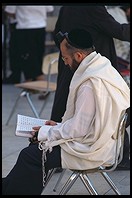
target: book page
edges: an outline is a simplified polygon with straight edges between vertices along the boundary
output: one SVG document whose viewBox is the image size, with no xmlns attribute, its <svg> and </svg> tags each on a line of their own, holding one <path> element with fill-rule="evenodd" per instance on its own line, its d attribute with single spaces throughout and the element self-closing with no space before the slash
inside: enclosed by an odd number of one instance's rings
<svg viewBox="0 0 132 198">
<path fill-rule="evenodd" d="M 17 116 L 17 120 L 16 133 L 17 136 L 29 137 L 33 137 L 32 136 L 30 133 L 33 131 L 32 127 L 37 126 L 42 126 L 44 125 L 46 120 L 32 117 L 22 115 L 18 114 Z"/>
</svg>

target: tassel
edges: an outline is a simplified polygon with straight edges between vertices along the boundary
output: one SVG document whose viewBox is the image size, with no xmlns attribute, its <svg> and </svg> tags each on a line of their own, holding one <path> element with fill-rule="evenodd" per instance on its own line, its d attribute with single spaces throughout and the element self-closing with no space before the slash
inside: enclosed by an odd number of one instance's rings
<svg viewBox="0 0 132 198">
<path fill-rule="evenodd" d="M 45 163 L 47 159 L 46 154 L 47 151 L 49 150 L 50 153 L 52 151 L 52 147 L 48 147 L 46 144 L 46 142 L 39 142 L 39 146 L 38 147 L 41 151 L 42 149 L 42 166 L 43 180 L 43 188 L 45 185 L 46 180 L 45 182 L 46 175 L 45 170 Z"/>
</svg>

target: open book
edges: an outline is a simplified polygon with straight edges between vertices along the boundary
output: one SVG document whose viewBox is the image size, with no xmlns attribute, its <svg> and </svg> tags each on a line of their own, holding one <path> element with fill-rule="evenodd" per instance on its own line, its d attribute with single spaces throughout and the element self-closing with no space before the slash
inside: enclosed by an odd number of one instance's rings
<svg viewBox="0 0 132 198">
<path fill-rule="evenodd" d="M 32 137 L 31 132 L 33 131 L 32 127 L 37 126 L 42 126 L 44 125 L 46 120 L 32 117 L 22 115 L 18 114 L 17 117 L 17 121 L 16 130 L 15 132 L 16 136 L 28 137 Z M 45 127 L 50 127 L 47 125 L 45 125 Z"/>
</svg>

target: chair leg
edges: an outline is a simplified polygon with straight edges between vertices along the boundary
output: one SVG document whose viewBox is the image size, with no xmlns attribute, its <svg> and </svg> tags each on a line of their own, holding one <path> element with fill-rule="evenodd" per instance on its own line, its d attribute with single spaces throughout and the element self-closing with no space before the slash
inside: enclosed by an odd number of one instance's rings
<svg viewBox="0 0 132 198">
<path fill-rule="evenodd" d="M 63 169 L 63 170 L 59 177 L 53 190 L 55 192 L 56 191 L 59 184 L 66 170 L 67 169 Z"/>
<path fill-rule="evenodd" d="M 40 118 L 32 102 L 30 97 L 30 93 L 26 92 L 25 95 L 30 106 L 33 112 L 36 117 L 36 118 Z"/>
<path fill-rule="evenodd" d="M 98 195 L 97 191 L 95 189 L 89 179 L 87 175 L 85 174 L 80 174 L 80 177 L 85 186 L 90 194 L 91 195 Z"/>
<path fill-rule="evenodd" d="M 59 194 L 60 195 L 66 195 L 66 194 L 70 189 L 75 182 L 79 176 L 79 173 L 74 171 L 70 177 L 69 177 L 67 181 L 62 188 Z"/>
<path fill-rule="evenodd" d="M 39 115 L 40 117 L 42 113 L 45 106 L 46 106 L 47 102 L 48 98 L 49 100 L 50 92 L 47 92 L 44 94 L 45 96 L 44 102 L 41 109 L 39 113 Z"/>
<path fill-rule="evenodd" d="M 54 169 L 51 169 L 48 173 L 45 184 L 44 189 L 46 187 L 50 180 L 56 170 L 56 168 L 52 168 Z"/>
<path fill-rule="evenodd" d="M 44 187 L 41 193 L 42 195 L 43 192 L 50 180 L 56 170 L 56 168 L 54 168 L 50 170 L 49 169 L 48 173 Z"/>
<path fill-rule="evenodd" d="M 19 100 L 23 93 L 23 90 L 18 96 L 13 107 L 11 111 L 11 113 L 10 113 L 5 125 L 9 125 L 8 124 L 11 118 L 14 113 L 14 112 Z"/>
<path fill-rule="evenodd" d="M 113 182 L 106 172 L 101 172 L 101 174 L 111 187 L 113 190 L 117 195 L 121 195 L 121 194 L 118 189 Z"/>
<path fill-rule="evenodd" d="M 23 89 L 17 98 L 13 107 L 10 114 L 9 115 L 9 116 L 5 125 L 9 125 L 8 124 L 11 118 L 14 113 L 16 107 L 21 96 L 22 97 L 26 97 L 29 104 L 35 116 L 35 117 L 40 118 L 31 100 L 30 95 L 29 93 L 24 90 Z"/>
</svg>

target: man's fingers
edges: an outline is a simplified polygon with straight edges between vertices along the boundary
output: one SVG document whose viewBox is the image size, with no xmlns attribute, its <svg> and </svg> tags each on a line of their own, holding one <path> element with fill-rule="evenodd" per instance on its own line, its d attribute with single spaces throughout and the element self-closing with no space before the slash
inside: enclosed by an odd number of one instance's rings
<svg viewBox="0 0 132 198">
<path fill-rule="evenodd" d="M 39 130 L 41 126 L 36 126 L 32 127 L 32 129 L 38 131 Z"/>
</svg>

